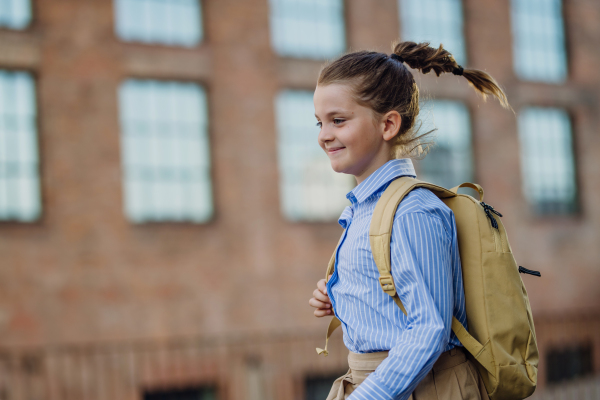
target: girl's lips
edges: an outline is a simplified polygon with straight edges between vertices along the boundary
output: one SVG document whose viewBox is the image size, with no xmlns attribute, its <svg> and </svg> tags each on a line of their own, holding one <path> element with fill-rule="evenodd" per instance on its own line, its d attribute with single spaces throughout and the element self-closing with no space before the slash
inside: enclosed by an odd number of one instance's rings
<svg viewBox="0 0 600 400">
<path fill-rule="evenodd" d="M 336 148 L 331 148 L 327 149 L 327 153 L 330 154 L 335 154 L 344 149 L 346 148 L 344 147 L 334 147 Z"/>
</svg>

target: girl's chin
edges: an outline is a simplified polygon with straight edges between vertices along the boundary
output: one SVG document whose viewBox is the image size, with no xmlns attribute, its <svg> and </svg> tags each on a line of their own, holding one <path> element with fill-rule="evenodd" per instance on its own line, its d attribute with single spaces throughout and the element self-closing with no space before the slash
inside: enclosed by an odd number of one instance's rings
<svg viewBox="0 0 600 400">
<path fill-rule="evenodd" d="M 335 161 L 332 160 L 331 163 L 331 167 L 335 173 L 348 173 L 347 170 L 347 166 L 342 163 Z"/>
</svg>

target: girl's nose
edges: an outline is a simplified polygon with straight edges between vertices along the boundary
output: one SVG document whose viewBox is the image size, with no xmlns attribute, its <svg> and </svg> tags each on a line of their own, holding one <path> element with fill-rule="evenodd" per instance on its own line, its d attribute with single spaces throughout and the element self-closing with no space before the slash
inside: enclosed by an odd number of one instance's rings
<svg viewBox="0 0 600 400">
<path fill-rule="evenodd" d="M 335 139 L 336 138 L 332 135 L 331 130 L 327 129 L 327 127 L 322 127 L 319 133 L 318 138 L 318 142 L 321 144 L 331 141 Z"/>
</svg>

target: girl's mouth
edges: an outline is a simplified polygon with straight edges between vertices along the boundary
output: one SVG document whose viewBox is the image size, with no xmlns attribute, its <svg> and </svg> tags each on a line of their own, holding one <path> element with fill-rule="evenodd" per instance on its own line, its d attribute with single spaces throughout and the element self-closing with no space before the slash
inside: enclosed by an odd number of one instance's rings
<svg viewBox="0 0 600 400">
<path fill-rule="evenodd" d="M 329 148 L 328 147 L 327 152 L 329 155 L 333 155 L 338 153 L 342 150 L 346 148 L 344 147 L 332 147 L 334 148 Z"/>
</svg>

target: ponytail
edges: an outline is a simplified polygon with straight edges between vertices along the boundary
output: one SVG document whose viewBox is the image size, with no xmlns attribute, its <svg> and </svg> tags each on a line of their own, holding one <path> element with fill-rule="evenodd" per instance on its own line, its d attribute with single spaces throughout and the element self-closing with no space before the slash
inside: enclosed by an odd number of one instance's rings
<svg viewBox="0 0 600 400">
<path fill-rule="evenodd" d="M 490 95 L 496 97 L 504 108 L 510 109 L 511 108 L 504 92 L 490 75 L 483 71 L 476 69 L 465 69 L 457 63 L 451 53 L 444 49 L 442 45 L 437 48 L 431 47 L 429 43 L 401 42 L 394 45 L 393 53 L 391 57 L 396 60 L 405 63 L 412 68 L 419 70 L 424 74 L 429 73 L 432 69 L 438 77 L 442 73 L 452 73 L 466 78 L 470 85 L 482 96 L 484 100 Z"/>
</svg>

